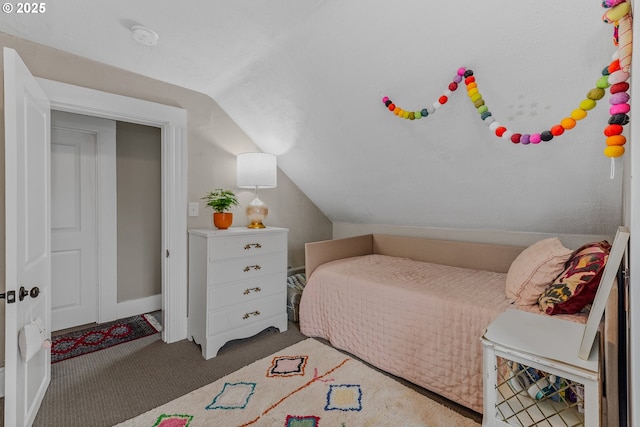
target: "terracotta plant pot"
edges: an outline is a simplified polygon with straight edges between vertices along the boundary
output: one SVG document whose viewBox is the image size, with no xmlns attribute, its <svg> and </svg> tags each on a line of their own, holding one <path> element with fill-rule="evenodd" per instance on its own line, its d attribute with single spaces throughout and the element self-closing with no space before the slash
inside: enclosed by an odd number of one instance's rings
<svg viewBox="0 0 640 427">
<path fill-rule="evenodd" d="M 213 222 L 216 228 L 221 229 L 228 229 L 232 225 L 233 219 L 233 213 L 225 213 L 227 212 L 222 213 L 214 212 L 213 215 Z"/>
</svg>

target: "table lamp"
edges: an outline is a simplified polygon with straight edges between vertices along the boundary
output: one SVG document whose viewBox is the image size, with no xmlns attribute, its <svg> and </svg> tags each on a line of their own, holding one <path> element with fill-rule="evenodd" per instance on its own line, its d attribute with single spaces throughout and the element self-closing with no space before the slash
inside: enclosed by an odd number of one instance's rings
<svg viewBox="0 0 640 427">
<path fill-rule="evenodd" d="M 247 206 L 245 212 L 250 222 L 247 228 L 266 228 L 262 221 L 268 216 L 268 208 L 266 204 L 259 199 L 257 192 L 259 188 L 275 188 L 277 185 L 277 165 L 276 156 L 272 154 L 255 152 L 253 153 L 242 153 L 237 156 L 237 184 L 239 188 L 253 188 L 255 197 L 253 201 Z"/>
</svg>

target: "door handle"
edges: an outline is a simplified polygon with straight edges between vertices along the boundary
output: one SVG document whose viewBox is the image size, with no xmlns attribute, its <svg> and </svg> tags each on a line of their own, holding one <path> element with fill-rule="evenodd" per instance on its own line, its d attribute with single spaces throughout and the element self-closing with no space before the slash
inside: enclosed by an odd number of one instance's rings
<svg viewBox="0 0 640 427">
<path fill-rule="evenodd" d="M 38 287 L 34 287 L 30 290 L 28 290 L 23 286 L 21 286 L 19 290 L 19 301 L 23 301 L 25 297 L 30 296 L 30 297 L 35 298 L 39 295 L 40 291 Z"/>
</svg>

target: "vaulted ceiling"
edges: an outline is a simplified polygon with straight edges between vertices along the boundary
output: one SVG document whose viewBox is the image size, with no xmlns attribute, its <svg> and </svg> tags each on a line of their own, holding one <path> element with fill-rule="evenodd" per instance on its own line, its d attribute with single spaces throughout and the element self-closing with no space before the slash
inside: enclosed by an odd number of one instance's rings
<svg viewBox="0 0 640 427">
<path fill-rule="evenodd" d="M 496 120 L 511 132 L 531 134 L 548 130 L 576 109 L 610 62 L 615 49 L 612 41 L 613 25 L 603 23 L 601 1 L 563 0 L 428 2 L 422 0 L 390 1 L 245 0 L 225 1 L 112 0 L 108 1 L 67 0 L 47 3 L 43 14 L 4 13 L 0 18 L 0 31 L 210 95 L 263 151 L 277 153 L 279 166 L 332 221 L 401 225 L 590 234 L 612 234 L 622 218 L 622 161 L 617 160 L 615 178 L 610 180 L 610 161 L 602 153 L 605 146 L 603 131 L 609 117 L 606 97 L 573 129 L 542 144 L 515 144 L 494 134 L 471 103 L 463 82 L 441 107 L 422 120 L 402 120 L 387 110 L 381 100 L 385 95 L 408 112 L 430 108 L 446 91 L 460 66 L 473 70 L 482 97 Z M 143 46 L 132 39 L 131 26 L 145 25 L 159 34 L 157 46 Z"/>
</svg>

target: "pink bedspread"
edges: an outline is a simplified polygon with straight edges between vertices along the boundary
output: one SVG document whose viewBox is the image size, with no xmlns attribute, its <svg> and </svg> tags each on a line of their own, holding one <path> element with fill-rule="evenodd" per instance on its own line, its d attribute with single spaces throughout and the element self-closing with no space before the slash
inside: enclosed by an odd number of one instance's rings
<svg viewBox="0 0 640 427">
<path fill-rule="evenodd" d="M 367 255 L 333 261 L 319 266 L 308 280 L 299 307 L 300 330 L 304 335 L 328 339 L 335 348 L 343 349 L 385 371 L 410 381 L 478 412 L 482 412 L 482 348 L 480 339 L 486 327 L 503 311 L 510 307 L 505 294 L 506 273 L 499 273 L 447 266 L 382 255 Z M 537 307 L 532 307 L 531 311 L 538 311 Z"/>
</svg>

